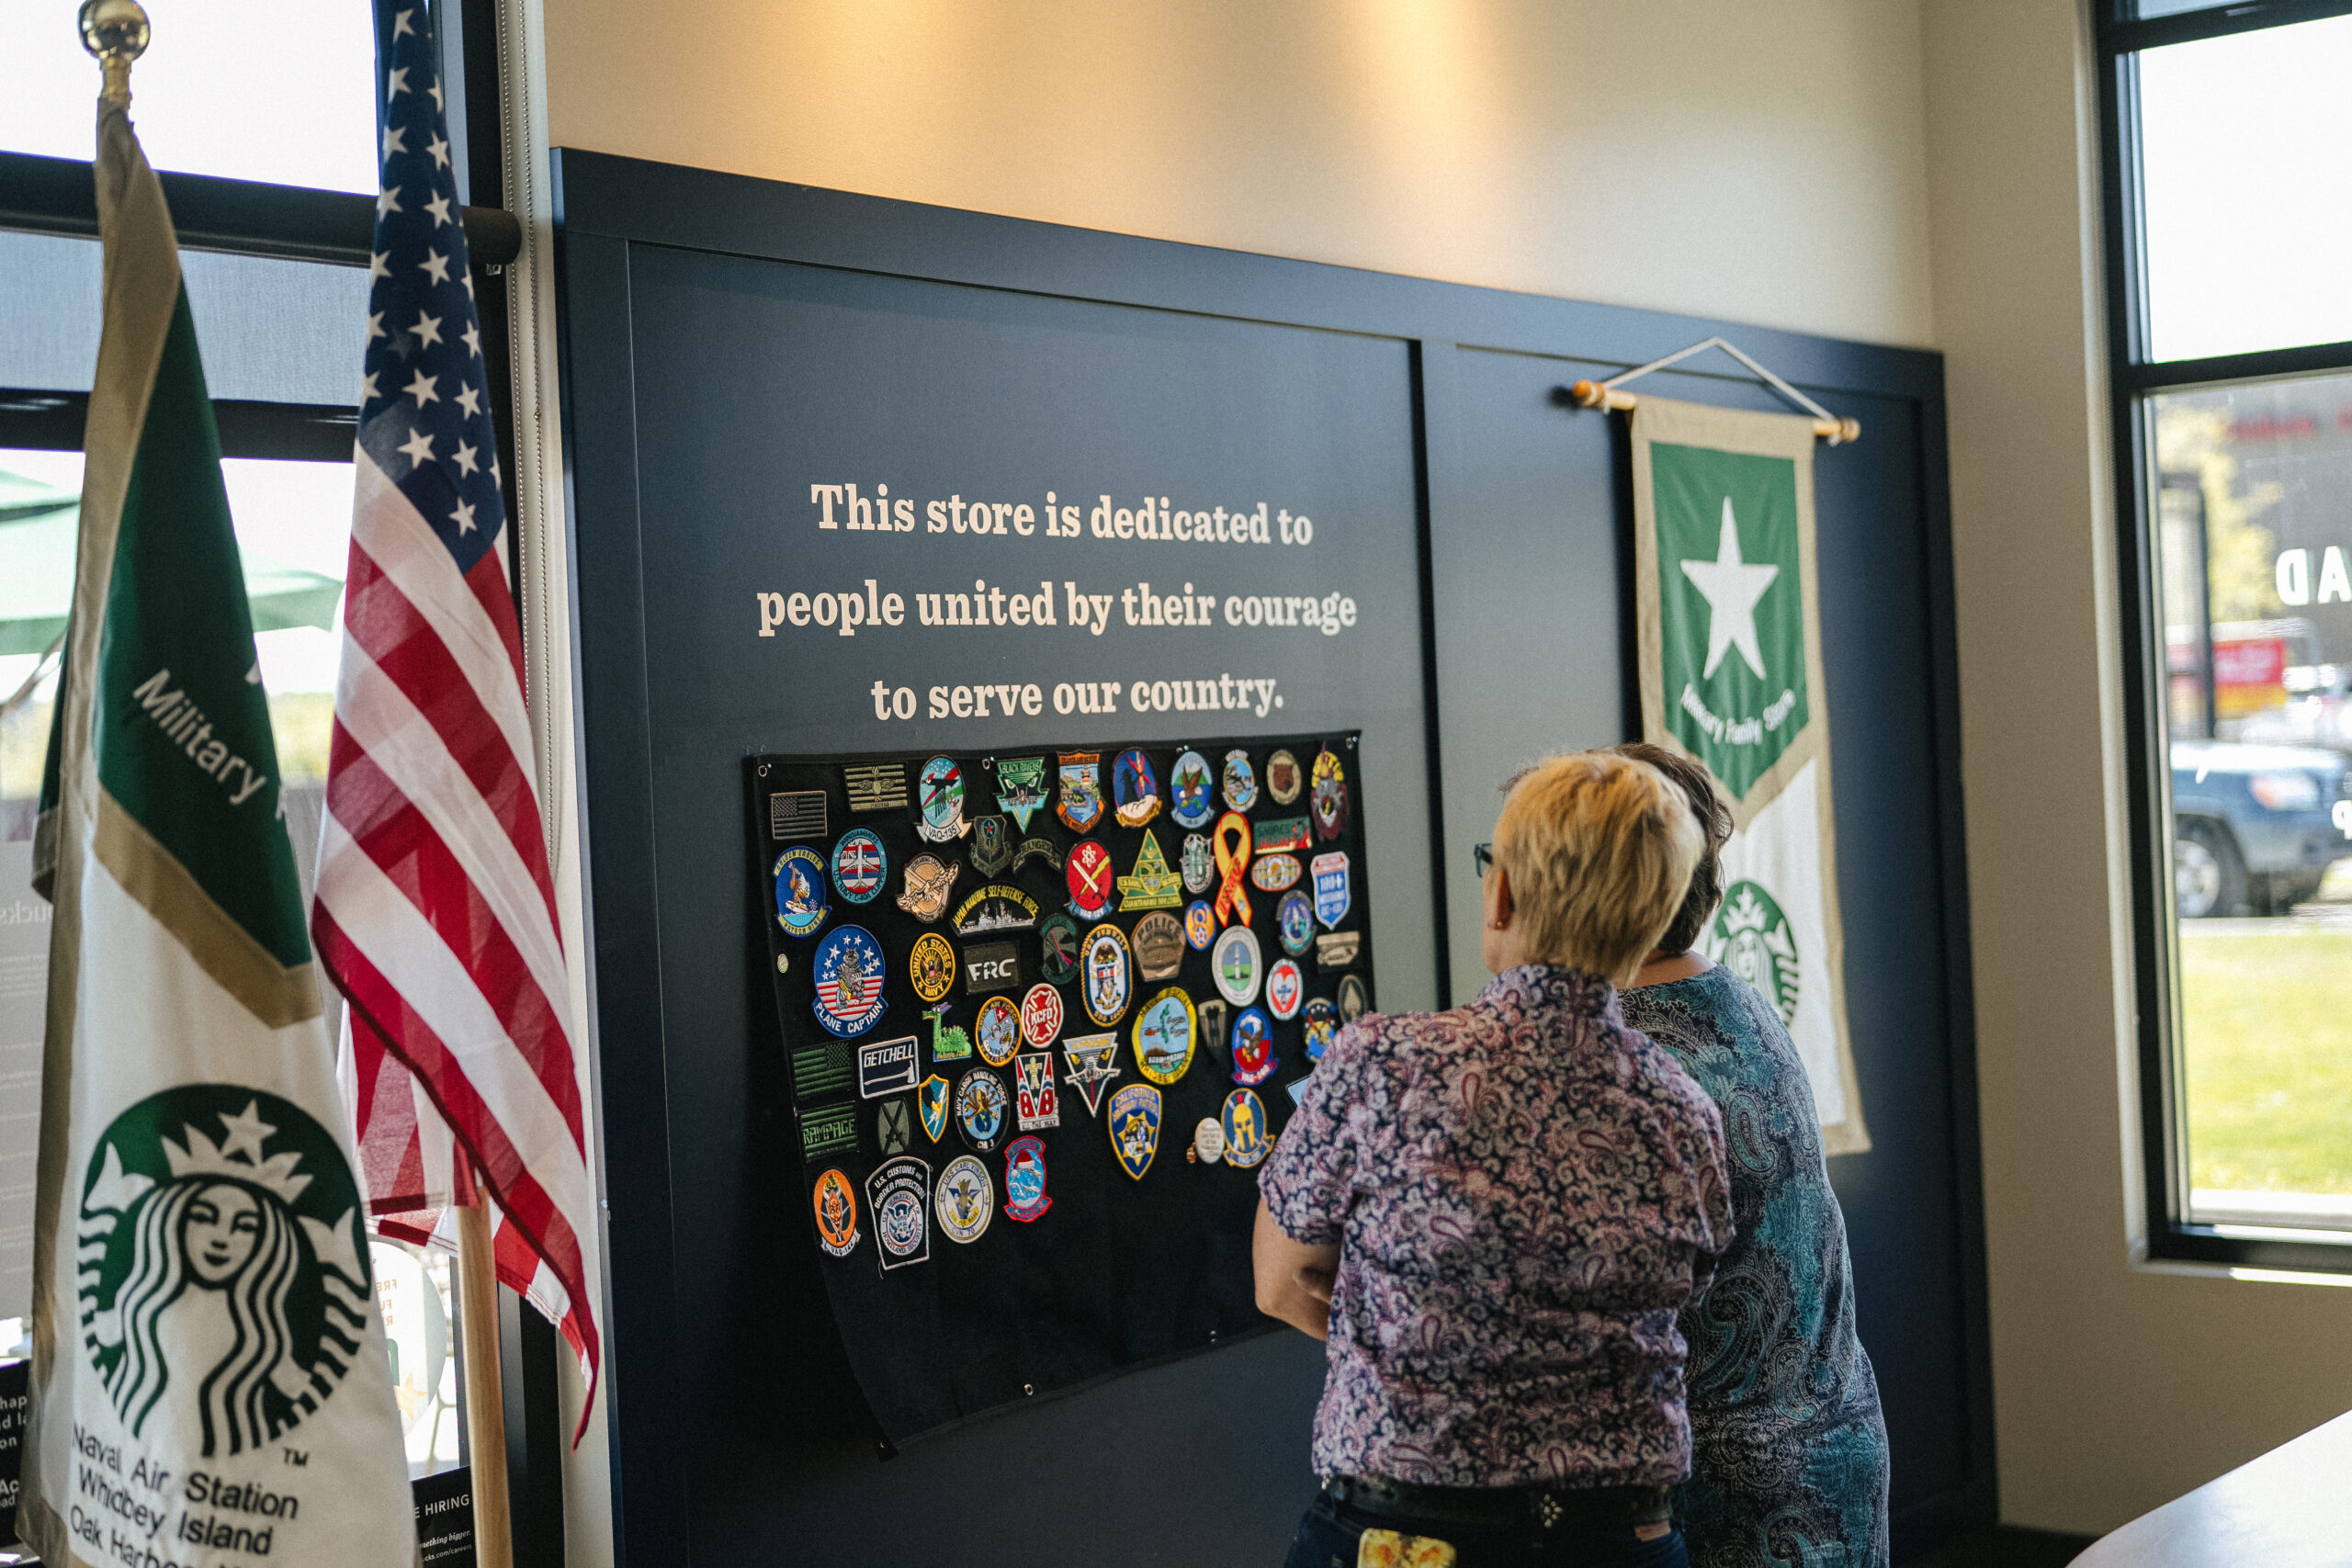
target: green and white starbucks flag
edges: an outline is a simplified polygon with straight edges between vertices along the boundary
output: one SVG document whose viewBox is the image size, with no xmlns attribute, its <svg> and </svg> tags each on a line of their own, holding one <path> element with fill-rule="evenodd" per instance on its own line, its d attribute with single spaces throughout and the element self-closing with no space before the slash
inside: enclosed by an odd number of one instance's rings
<svg viewBox="0 0 2352 1568">
<path fill-rule="evenodd" d="M 1754 985 L 1780 1010 L 1807 1070 L 1827 1153 L 1855 1153 L 1870 1147 L 1852 1064 L 1843 993 L 1842 931 L 1838 903 L 1827 707 L 1817 624 L 1812 420 L 1663 400 L 1644 395 L 1632 412 L 1640 682 L 1645 739 L 1691 754 L 1710 768 L 1734 804 L 1737 829 L 1723 855 L 1724 902 L 1702 936 L 1703 952 Z"/>
<path fill-rule="evenodd" d="M 208 400 L 168 210 L 121 107 L 101 106 L 96 175 L 105 254 L 103 336 L 89 411 L 75 589 L 36 845 L 37 884 L 53 904 L 37 1182 L 31 1399 L 17 1528 L 43 1562 L 62 1568 L 247 1563 L 413 1565 L 417 1560 L 411 1496 L 364 1223 L 278 790 L 277 765 Z"/>
</svg>

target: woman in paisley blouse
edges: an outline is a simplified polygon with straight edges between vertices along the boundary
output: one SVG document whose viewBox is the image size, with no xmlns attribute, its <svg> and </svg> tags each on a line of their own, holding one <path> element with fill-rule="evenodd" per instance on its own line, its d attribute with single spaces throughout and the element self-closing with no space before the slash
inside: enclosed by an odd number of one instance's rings
<svg viewBox="0 0 2352 1568">
<path fill-rule="evenodd" d="M 1682 1312 L 1695 1469 L 1677 1508 L 1696 1568 L 1746 1568 L 1797 1562 L 1826 1568 L 1872 1568 L 1889 1562 L 1887 1443 L 1871 1363 L 1857 1338 L 1850 1267 L 1840 1206 L 1828 1182 L 1810 1083 L 1780 1014 L 1758 991 L 1695 950 L 1722 894 L 1718 852 L 1733 831 L 1732 818 L 1702 764 L 1649 745 L 1614 749 L 1651 764 L 1677 783 L 1708 834 L 1683 907 L 1622 1000 L 1626 1021 L 1674 1054 L 1722 1109 L 1731 1153 L 1730 1188 L 1737 1231 L 1709 1287 Z"/>
<path fill-rule="evenodd" d="M 1690 1468 L 1679 1314 L 1731 1237 L 1726 1156 L 1717 1111 L 1672 1057 L 1624 1025 L 1618 998 L 1679 908 L 1702 838 L 1680 793 L 1654 768 L 1590 751 L 1550 760 L 1516 781 L 1501 814 L 1485 881 L 1484 958 L 1497 977 L 1470 1004 L 1443 1013 L 1367 1014 L 1343 1031 L 1320 1061 L 1261 1176 L 1254 1260 L 1261 1309 L 1329 1342 L 1327 1382 L 1315 1423 L 1312 1461 L 1324 1483 L 1289 1552 L 1290 1568 L 1406 1563 L 1439 1568 L 1680 1568 L 1687 1557 L 1669 1517 L 1670 1489 Z"/>
</svg>

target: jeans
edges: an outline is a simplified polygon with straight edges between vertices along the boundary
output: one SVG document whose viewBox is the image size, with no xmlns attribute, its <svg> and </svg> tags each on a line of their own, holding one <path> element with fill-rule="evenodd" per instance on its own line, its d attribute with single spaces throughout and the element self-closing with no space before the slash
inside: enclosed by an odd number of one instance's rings
<svg viewBox="0 0 2352 1568">
<path fill-rule="evenodd" d="M 1284 1562 L 1284 1568 L 1358 1568 L 1361 1539 L 1368 1529 L 1440 1540 L 1455 1549 L 1454 1568 L 1688 1568 L 1688 1556 L 1679 1529 L 1647 1541 L 1637 1538 L 1633 1526 L 1563 1527 L 1547 1530 L 1532 1522 L 1500 1529 L 1433 1522 L 1379 1513 L 1319 1496 L 1306 1513 Z"/>
</svg>

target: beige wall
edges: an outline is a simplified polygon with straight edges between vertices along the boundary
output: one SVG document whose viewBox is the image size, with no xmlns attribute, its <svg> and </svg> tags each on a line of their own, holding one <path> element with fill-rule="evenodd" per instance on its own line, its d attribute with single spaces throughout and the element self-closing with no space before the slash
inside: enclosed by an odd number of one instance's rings
<svg viewBox="0 0 2352 1568">
<path fill-rule="evenodd" d="M 2097 103 L 2086 29 L 2073 0 L 1926 0 L 1924 27 L 1937 340 L 1947 355 L 1968 819 L 1999 1460 L 2005 1517 L 2046 1528 L 2104 1530 L 2352 1406 L 2352 1291 L 2134 1268 L 2138 1174 L 2128 888 L 2124 886 L 2113 512 L 2102 356 Z"/>
<path fill-rule="evenodd" d="M 1901 344 L 1930 338 L 1917 10 L 1907 0 L 1710 0 L 1637 5 L 1617 0 L 786 0 L 724 6 L 673 0 L 545 0 L 549 141 L 760 176 L 1185 242 Z"/>
<path fill-rule="evenodd" d="M 1948 367 L 1998 1429 L 2005 1516 L 2050 1529 L 2104 1529 L 2352 1404 L 2352 1292 L 2135 1269 L 2128 910 L 2122 874 L 2110 508 L 2098 331 L 2096 107 L 2077 0 L 1277 0 L 1012 5 L 1005 0 L 785 0 L 735 6 L 645 0 L 544 0 L 550 141 L 1025 218 L 1946 350 Z"/>
</svg>

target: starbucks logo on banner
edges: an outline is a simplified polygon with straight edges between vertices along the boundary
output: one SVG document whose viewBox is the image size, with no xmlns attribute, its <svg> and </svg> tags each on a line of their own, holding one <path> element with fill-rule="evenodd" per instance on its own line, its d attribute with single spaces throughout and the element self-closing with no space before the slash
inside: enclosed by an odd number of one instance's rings
<svg viewBox="0 0 2352 1568">
<path fill-rule="evenodd" d="M 300 1423 L 332 1394 L 364 1345 L 373 1286 L 355 1179 L 332 1134 L 299 1107 L 266 1091 L 223 1083 L 165 1089 L 117 1116 L 92 1154 L 79 1214 L 80 1304 L 85 1350 L 111 1402 L 133 1437 L 173 1429 L 200 1434 L 203 1455 L 221 1458 L 262 1448 Z"/>
<path fill-rule="evenodd" d="M 1774 1005 L 1786 1026 L 1793 1023 L 1802 988 L 1802 967 L 1786 917 L 1766 889 L 1752 881 L 1738 881 L 1728 889 L 1712 927 L 1708 955 L 1756 988 Z"/>
</svg>

